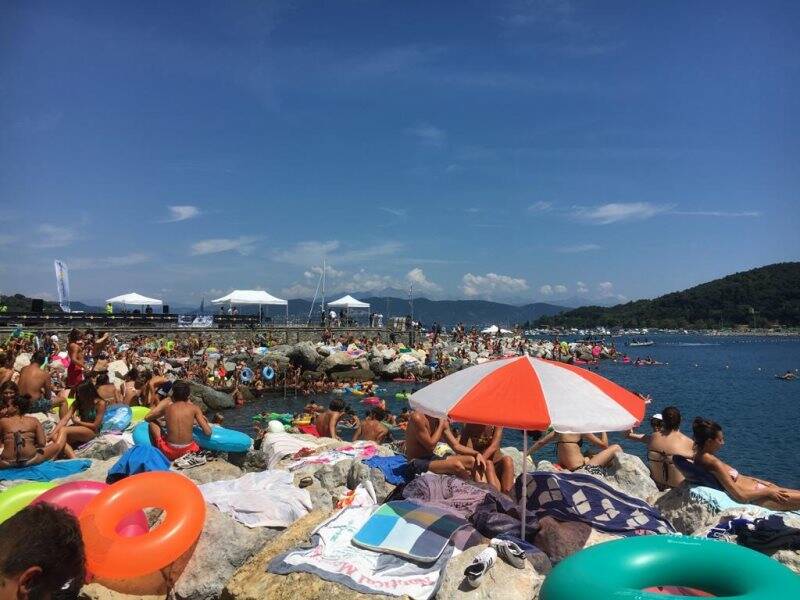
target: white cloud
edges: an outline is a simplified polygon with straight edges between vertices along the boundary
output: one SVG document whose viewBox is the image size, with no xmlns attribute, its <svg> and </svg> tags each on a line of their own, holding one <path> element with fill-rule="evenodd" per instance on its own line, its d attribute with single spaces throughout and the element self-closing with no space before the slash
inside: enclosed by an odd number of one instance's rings
<svg viewBox="0 0 800 600">
<path fill-rule="evenodd" d="M 191 245 L 191 254 L 196 255 L 203 255 L 212 254 L 230 251 L 235 251 L 243 255 L 248 254 L 254 250 L 254 245 L 258 238 L 253 236 L 241 236 L 237 238 L 217 238 L 202 240 Z"/>
<path fill-rule="evenodd" d="M 635 202 L 633 203 L 610 203 L 592 207 L 576 207 L 575 217 L 579 219 L 590 223 L 604 225 L 619 222 L 644 220 L 668 211 L 673 207 L 665 205 L 657 205 L 646 202 Z"/>
<path fill-rule="evenodd" d="M 442 287 L 434 282 L 427 279 L 426 276 L 421 268 L 414 268 L 406 274 L 406 280 L 413 285 L 415 289 L 422 293 L 437 293 L 442 291 Z"/>
<path fill-rule="evenodd" d="M 316 281 L 323 272 L 323 268 L 320 266 L 313 266 L 304 272 L 304 278 Z M 332 279 L 344 277 L 345 272 L 336 269 L 330 265 L 325 265 L 326 279 Z"/>
<path fill-rule="evenodd" d="M 581 253 L 594 251 L 603 248 L 599 245 L 590 243 L 588 244 L 584 244 L 568 246 L 561 247 L 556 249 L 556 252 L 564 254 Z"/>
<path fill-rule="evenodd" d="M 142 253 L 132 253 L 122 256 L 112 256 L 92 258 L 74 258 L 66 261 L 68 268 L 72 270 L 95 270 L 116 268 L 130 266 L 140 264 L 150 260 L 150 256 Z"/>
<path fill-rule="evenodd" d="M 567 293 L 567 287 L 563 285 L 559 284 L 553 287 L 554 293 L 557 294 L 563 294 Z"/>
<path fill-rule="evenodd" d="M 408 130 L 408 133 L 414 136 L 424 145 L 437 148 L 443 147 L 446 143 L 447 135 L 445 131 L 433 125 L 426 123 L 422 123 Z"/>
<path fill-rule="evenodd" d="M 316 285 L 312 287 L 309 285 L 301 283 L 295 283 L 290 286 L 281 289 L 280 292 L 283 298 L 289 299 L 300 298 L 312 298 L 317 290 Z"/>
<path fill-rule="evenodd" d="M 627 301 L 627 297 L 621 294 L 615 293 L 613 283 L 609 281 L 598 283 L 597 287 L 599 298 L 604 299 L 614 299 L 621 302 Z"/>
<path fill-rule="evenodd" d="M 549 296 L 553 294 L 553 290 L 552 286 L 548 284 L 549 285 L 544 285 L 539 288 L 539 292 L 543 295 L 545 296 Z"/>
<path fill-rule="evenodd" d="M 552 209 L 552 203 L 543 201 L 538 201 L 528 207 L 528 211 L 532 213 L 538 213 L 547 212 Z"/>
<path fill-rule="evenodd" d="M 378 258 L 395 254 L 403 248 L 403 244 L 395 241 L 387 241 L 376 244 L 363 243 L 357 247 L 349 249 L 343 249 L 341 243 L 335 239 L 328 241 L 308 241 L 300 242 L 286 250 L 276 252 L 272 257 L 276 261 L 303 267 L 319 264 L 325 256 L 334 263 L 344 265 L 362 263 Z"/>
<path fill-rule="evenodd" d="M 170 216 L 161 222 L 167 223 L 174 222 L 178 222 L 191 219 L 198 216 L 202 213 L 198 207 L 189 205 L 178 205 L 174 206 L 167 206 Z"/>
<path fill-rule="evenodd" d="M 482 296 L 487 298 L 491 298 L 500 295 L 511 295 L 520 293 L 530 288 L 524 278 L 516 278 L 506 275 L 491 273 L 484 275 L 475 275 L 471 273 L 467 273 L 462 278 L 462 282 L 461 289 L 465 296 L 472 297 Z"/>
<path fill-rule="evenodd" d="M 35 245 L 40 248 L 48 248 L 63 247 L 71 244 L 76 239 L 76 232 L 72 229 L 57 226 L 45 223 L 41 225 L 37 228 L 38 234 Z"/>
<path fill-rule="evenodd" d="M 585 283 L 581 281 L 577 281 L 576 284 L 576 292 L 579 294 L 585 294 L 589 291 L 588 287 Z"/>
<path fill-rule="evenodd" d="M 379 211 L 380 210 L 397 217 L 403 217 L 407 216 L 407 209 L 399 209 L 387 207 L 379 207 Z"/>
<path fill-rule="evenodd" d="M 539 288 L 539 292 L 544 296 L 558 295 L 562 295 L 567 293 L 567 287 L 561 284 L 549 285 L 551 284 L 545 284 Z"/>
</svg>

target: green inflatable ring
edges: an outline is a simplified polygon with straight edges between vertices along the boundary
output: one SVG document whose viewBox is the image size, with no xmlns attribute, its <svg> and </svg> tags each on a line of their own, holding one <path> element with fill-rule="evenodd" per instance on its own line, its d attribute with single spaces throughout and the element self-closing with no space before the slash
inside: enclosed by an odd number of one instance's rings
<svg viewBox="0 0 800 600">
<path fill-rule="evenodd" d="M 720 597 L 737 600 L 776 600 L 800 597 L 800 577 L 775 560 L 753 550 L 731 543 L 695 537 L 653 535 L 629 538 L 600 544 L 583 550 L 559 563 L 546 578 L 540 593 L 541 600 L 597 600 L 607 598 L 627 598 L 631 600 L 663 600 L 681 597 L 641 591 L 652 586 L 682 586 L 704 591 Z"/>
<path fill-rule="evenodd" d="M 131 423 L 137 423 L 143 421 L 146 416 L 150 411 L 150 407 L 140 406 L 131 406 L 132 416 Z"/>
<path fill-rule="evenodd" d="M 0 524 L 26 507 L 43 493 L 48 490 L 56 487 L 56 483 L 46 482 L 31 482 L 17 485 L 0 493 Z"/>
</svg>

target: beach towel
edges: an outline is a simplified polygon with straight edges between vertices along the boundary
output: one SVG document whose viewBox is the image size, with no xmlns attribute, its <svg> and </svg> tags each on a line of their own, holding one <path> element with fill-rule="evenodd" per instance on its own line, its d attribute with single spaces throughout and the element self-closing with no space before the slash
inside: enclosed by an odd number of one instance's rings
<svg viewBox="0 0 800 600">
<path fill-rule="evenodd" d="M 447 546 L 452 535 L 469 522 L 464 518 L 442 509 L 405 500 L 390 502 L 381 506 L 353 537 L 353 543 L 360 547 L 380 552 L 386 552 L 419 562 L 430 563 L 436 561 Z"/>
<path fill-rule="evenodd" d="M 703 486 L 694 486 L 689 489 L 689 493 L 693 498 L 698 499 L 704 502 L 714 509 L 721 511 L 732 509 L 746 509 L 747 513 L 758 516 L 762 515 L 777 514 L 787 514 L 800 517 L 800 511 L 774 511 L 757 505 L 749 504 L 742 504 L 735 501 L 724 491 Z"/>
<path fill-rule="evenodd" d="M 355 546 L 352 542 L 352 538 L 374 513 L 377 507 L 355 507 L 342 510 L 320 525 L 311 536 L 311 548 L 294 549 L 277 556 L 267 567 L 267 572 L 279 574 L 298 572 L 312 573 L 328 581 L 334 581 L 358 592 L 369 594 L 381 594 L 393 596 L 408 596 L 416 600 L 427 600 L 435 595 L 440 585 L 442 571 L 449 560 L 458 552 L 452 545 L 448 546 L 435 563 L 421 564 L 390 554 L 376 552 Z"/>
<path fill-rule="evenodd" d="M 37 465 L 25 467 L 0 469 L 0 480 L 23 480 L 45 482 L 69 476 L 78 473 L 87 469 L 91 466 L 91 460 L 87 459 L 75 459 L 71 460 L 52 460 Z"/>
<path fill-rule="evenodd" d="M 393 485 L 400 485 L 405 484 L 409 481 L 406 477 L 406 472 L 408 461 L 406 457 L 402 455 L 395 455 L 386 457 L 376 456 L 362 461 L 369 467 L 379 469 L 387 482 Z"/>
<path fill-rule="evenodd" d="M 269 469 L 274 469 L 280 461 L 304 448 L 309 448 L 316 449 L 318 445 L 314 442 L 305 440 L 297 436 L 284 432 L 279 432 L 275 433 L 269 432 L 264 437 L 262 441 L 261 450 L 265 457 Z"/>
<path fill-rule="evenodd" d="M 718 490 L 723 490 L 718 480 L 707 470 L 699 465 L 695 465 L 693 461 L 681 456 L 675 455 L 672 460 L 674 465 L 683 475 L 687 482 Z"/>
<path fill-rule="evenodd" d="M 351 445 L 343 446 L 334 450 L 329 450 L 321 453 L 300 458 L 289 463 L 286 467 L 289 471 L 294 471 L 301 468 L 306 465 L 333 465 L 339 462 L 350 459 L 360 460 L 374 456 L 377 452 L 377 447 L 375 443 L 370 441 L 357 441 Z"/>
<path fill-rule="evenodd" d="M 154 471 L 166 471 L 170 470 L 170 462 L 162 452 L 153 446 L 134 446 L 123 454 L 107 473 L 106 483 L 111 484 L 128 476 L 140 473 Z"/>
<path fill-rule="evenodd" d="M 527 473 L 527 510 L 532 512 L 539 518 L 548 515 L 563 521 L 577 521 L 586 523 L 598 530 L 625 536 L 630 535 L 675 533 L 674 529 L 669 522 L 662 518 L 658 510 L 645 502 L 622 493 L 606 483 L 591 475 L 578 473 L 537 472 Z M 521 497 L 521 475 L 514 484 L 517 497 Z"/>
<path fill-rule="evenodd" d="M 287 527 L 313 509 L 309 491 L 294 486 L 292 474 L 287 471 L 274 470 L 260 472 L 248 473 L 237 479 L 211 482 L 198 486 L 207 502 L 215 505 L 222 512 L 227 514 L 248 527 Z"/>
</svg>

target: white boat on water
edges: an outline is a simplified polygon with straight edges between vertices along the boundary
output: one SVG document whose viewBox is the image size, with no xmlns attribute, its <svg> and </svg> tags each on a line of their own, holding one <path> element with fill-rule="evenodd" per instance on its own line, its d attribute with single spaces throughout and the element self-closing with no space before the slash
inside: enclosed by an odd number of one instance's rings
<svg viewBox="0 0 800 600">
<path fill-rule="evenodd" d="M 652 346 L 654 345 L 654 341 L 648 340 L 644 340 L 646 341 L 633 341 L 628 344 L 629 347 L 645 347 Z"/>
</svg>

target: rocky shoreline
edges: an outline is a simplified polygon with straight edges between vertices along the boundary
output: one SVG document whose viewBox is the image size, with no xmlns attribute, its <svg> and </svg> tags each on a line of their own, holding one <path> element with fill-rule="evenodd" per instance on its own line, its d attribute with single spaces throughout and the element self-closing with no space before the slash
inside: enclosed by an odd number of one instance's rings
<svg viewBox="0 0 800 600">
<path fill-rule="evenodd" d="M 363 482 L 370 481 L 380 504 L 394 489 L 377 469 L 371 469 L 355 458 L 330 465 L 307 464 L 294 472 L 294 484 L 306 484 L 314 509 L 285 529 L 262 527 L 250 529 L 208 503 L 204 529 L 191 555 L 161 573 L 158 581 L 113 583 L 114 591 L 97 582 L 84 586 L 80 598 L 99 600 L 121 600 L 133 598 L 168 598 L 172 600 L 229 600 L 337 598 L 342 600 L 384 597 L 356 592 L 342 585 L 305 573 L 277 575 L 266 572 L 266 565 L 277 555 L 308 541 L 311 531 L 333 513 L 337 502 Z M 602 479 L 624 493 L 652 504 L 684 535 L 702 535 L 723 517 L 767 512 L 752 507 L 721 510 L 693 496 L 688 485 L 666 492 L 659 492 L 649 476 L 648 469 L 638 457 L 621 453 Z M 443 573 L 436 599 L 475 598 L 537 598 L 547 569 L 538 570 L 529 564 L 521 571 L 500 562 L 481 587 L 468 593 L 462 587 L 464 566 L 489 542 L 485 539 L 449 562 Z M 239 478 L 245 473 L 262 471 L 267 467 L 265 452 L 251 449 L 247 454 L 221 455 L 204 465 L 180 473 L 198 484 Z M 90 469 L 54 483 L 78 480 L 105 481 L 107 472 L 130 444 L 124 436 L 106 435 L 80 452 L 92 461 Z M 800 551 L 778 551 L 773 558 L 800 574 Z M 548 540 L 548 546 L 563 557 L 574 552 L 573 541 L 556 537 Z M 593 530 L 583 547 L 617 539 L 612 535 Z M 521 473 L 522 457 L 518 449 L 510 447 L 502 449 L 514 459 L 517 474 Z M 340 448 L 347 443 L 334 440 L 321 440 L 320 451 Z M 545 460 L 535 465 L 538 471 L 555 471 L 554 466 Z M 388 446 L 379 446 L 376 453 L 381 456 L 392 456 L 393 450 Z M 800 527 L 800 518 L 787 516 L 787 524 Z M 299 440 L 320 443 L 319 439 L 298 435 Z M 282 469 L 292 458 L 284 458 L 275 468 Z M 6 481 L 2 486 L 9 487 L 21 482 Z"/>
</svg>

